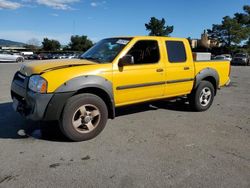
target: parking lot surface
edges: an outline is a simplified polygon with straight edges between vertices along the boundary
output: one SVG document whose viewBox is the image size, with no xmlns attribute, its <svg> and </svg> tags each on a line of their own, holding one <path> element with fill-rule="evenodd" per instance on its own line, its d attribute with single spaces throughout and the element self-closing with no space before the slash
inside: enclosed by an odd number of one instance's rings
<svg viewBox="0 0 250 188">
<path fill-rule="evenodd" d="M 13 75 L 21 65 L 5 63 L 0 65 L 0 187 L 138 187 L 228 187 L 250 187 L 250 67 L 232 67 L 231 85 L 219 91 L 211 108 L 205 112 L 192 112 L 187 105 L 181 101 L 165 101 L 144 104 L 118 109 L 116 120 L 110 120 L 104 130 L 99 136 L 92 140 L 78 143 L 70 142 L 61 135 L 56 122 L 46 123 L 26 121 L 12 110 L 10 94 L 10 85 Z"/>
</svg>

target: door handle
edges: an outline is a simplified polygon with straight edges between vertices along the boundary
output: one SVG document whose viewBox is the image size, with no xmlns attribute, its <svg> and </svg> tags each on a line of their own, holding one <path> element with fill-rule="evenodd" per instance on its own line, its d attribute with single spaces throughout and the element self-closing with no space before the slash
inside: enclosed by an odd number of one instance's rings
<svg viewBox="0 0 250 188">
<path fill-rule="evenodd" d="M 156 68 L 156 72 L 161 72 L 165 71 L 161 68 L 157 69 Z"/>
<path fill-rule="evenodd" d="M 191 68 L 189 67 L 184 67 L 184 70 L 189 70 Z"/>
</svg>

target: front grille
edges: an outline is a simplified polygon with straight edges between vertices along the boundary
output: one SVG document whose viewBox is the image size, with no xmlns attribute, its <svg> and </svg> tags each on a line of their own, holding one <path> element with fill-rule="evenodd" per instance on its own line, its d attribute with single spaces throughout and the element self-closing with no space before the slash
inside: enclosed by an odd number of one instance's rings
<svg viewBox="0 0 250 188">
<path fill-rule="evenodd" d="M 26 78 L 27 77 L 19 72 L 17 72 L 14 77 L 14 80 L 17 81 L 24 83 L 24 82 Z"/>
<path fill-rule="evenodd" d="M 14 80 L 13 81 L 20 86 L 24 88 L 26 88 L 27 83 L 28 79 L 29 78 L 19 72 L 17 72 L 14 77 Z"/>
</svg>

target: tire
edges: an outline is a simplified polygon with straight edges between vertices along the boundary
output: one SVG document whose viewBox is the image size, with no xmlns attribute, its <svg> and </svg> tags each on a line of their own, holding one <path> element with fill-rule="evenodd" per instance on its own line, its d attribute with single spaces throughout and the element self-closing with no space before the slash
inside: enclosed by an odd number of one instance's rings
<svg viewBox="0 0 250 188">
<path fill-rule="evenodd" d="M 23 59 L 21 58 L 17 58 L 16 61 L 18 63 L 23 62 Z"/>
<path fill-rule="evenodd" d="M 213 102 L 215 91 L 215 89 L 211 82 L 207 81 L 201 81 L 197 88 L 193 90 L 190 96 L 189 97 L 189 102 L 191 106 L 191 108 L 195 111 L 205 111 L 208 109 L 209 109 Z"/>
<path fill-rule="evenodd" d="M 73 141 L 82 141 L 89 140 L 97 136 L 104 128 L 106 124 L 108 117 L 108 110 L 106 105 L 104 101 L 99 97 L 95 95 L 85 93 L 87 94 L 82 94 L 76 95 L 72 97 L 67 101 L 60 120 L 60 128 L 63 134 L 68 138 Z"/>
</svg>

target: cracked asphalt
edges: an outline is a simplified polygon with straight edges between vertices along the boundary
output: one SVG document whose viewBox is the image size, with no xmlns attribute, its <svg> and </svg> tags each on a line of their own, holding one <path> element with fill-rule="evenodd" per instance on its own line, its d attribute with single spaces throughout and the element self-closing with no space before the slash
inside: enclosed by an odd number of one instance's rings
<svg viewBox="0 0 250 188">
<path fill-rule="evenodd" d="M 92 140 L 78 143 L 70 142 L 62 136 L 56 122 L 44 123 L 25 120 L 12 110 L 10 94 L 10 85 L 13 75 L 21 65 L 5 63 L 0 65 L 0 187 L 96 187 L 130 187 L 209 187 L 214 188 L 218 187 L 233 188 L 237 187 L 250 188 L 250 67 L 232 67 L 231 85 L 220 90 L 217 95 L 211 108 L 205 112 L 192 112 L 186 103 L 181 100 L 175 101 L 164 101 L 144 104 L 118 109 L 116 120 L 109 120 L 107 126 L 99 136 Z"/>
</svg>

